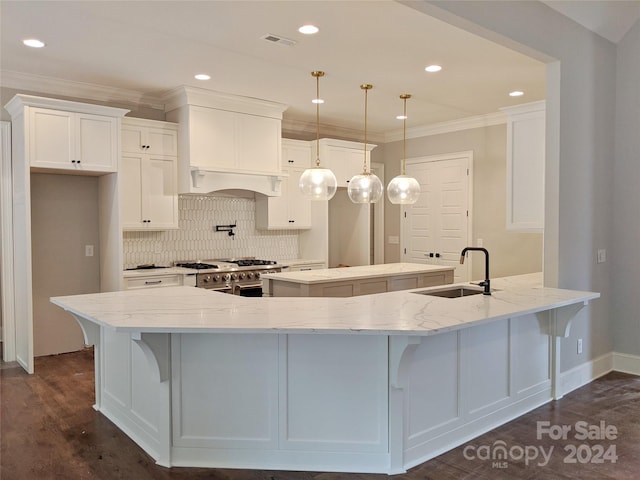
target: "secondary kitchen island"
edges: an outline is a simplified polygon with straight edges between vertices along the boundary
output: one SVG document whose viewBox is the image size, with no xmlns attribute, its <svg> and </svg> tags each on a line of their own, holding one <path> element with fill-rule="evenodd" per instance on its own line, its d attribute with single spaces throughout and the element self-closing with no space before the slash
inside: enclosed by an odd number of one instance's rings
<svg viewBox="0 0 640 480">
<path fill-rule="evenodd" d="M 306 297 L 346 297 L 435 286 L 453 283 L 454 273 L 454 267 L 441 265 L 430 265 L 411 263 L 392 263 L 388 264 L 368 265 L 343 268 L 336 268 L 301 271 L 262 274 L 265 289 L 270 295 L 278 297 L 282 296 L 287 297 L 297 296 Z"/>
<path fill-rule="evenodd" d="M 568 334 L 570 318 L 600 294 L 539 287 L 539 275 L 494 279 L 492 296 L 479 295 L 450 299 L 404 291 L 345 298 L 255 298 L 227 295 L 185 286 L 51 298 L 53 302 L 71 313 L 81 325 L 88 344 L 95 345 L 96 383 L 96 409 L 105 414 L 162 465 L 329 471 L 399 473 L 561 395 L 558 384 L 559 338 Z"/>
</svg>

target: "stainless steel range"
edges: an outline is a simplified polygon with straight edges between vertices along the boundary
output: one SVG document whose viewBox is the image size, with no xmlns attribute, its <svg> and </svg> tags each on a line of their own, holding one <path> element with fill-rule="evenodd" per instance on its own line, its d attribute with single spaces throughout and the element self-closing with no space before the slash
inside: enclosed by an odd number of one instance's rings
<svg viewBox="0 0 640 480">
<path fill-rule="evenodd" d="M 262 296 L 262 286 L 261 273 L 278 273 L 283 268 L 274 261 L 264 260 L 253 258 L 241 258 L 239 259 L 226 259 L 199 261 L 175 262 L 175 266 L 196 270 L 196 287 L 244 296 Z"/>
</svg>

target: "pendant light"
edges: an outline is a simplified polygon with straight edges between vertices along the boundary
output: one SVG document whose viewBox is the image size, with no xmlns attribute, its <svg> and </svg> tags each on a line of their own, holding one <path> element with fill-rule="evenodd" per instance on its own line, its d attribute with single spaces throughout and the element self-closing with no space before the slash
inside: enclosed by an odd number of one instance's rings
<svg viewBox="0 0 640 480">
<path fill-rule="evenodd" d="M 421 190 L 419 182 L 414 178 L 406 175 L 406 124 L 407 112 L 406 105 L 407 99 L 411 98 L 411 94 L 403 94 L 399 97 L 404 101 L 403 124 L 403 153 L 401 163 L 401 174 L 393 178 L 389 183 L 387 187 L 387 193 L 389 201 L 393 204 L 414 204 L 418 199 Z"/>
<path fill-rule="evenodd" d="M 321 167 L 320 162 L 319 127 L 319 107 L 320 103 L 319 86 L 319 80 L 325 73 L 321 71 L 314 71 L 310 74 L 316 78 L 316 96 L 314 101 L 316 104 L 316 161 L 314 167 L 306 169 L 300 177 L 299 186 L 301 193 L 313 200 L 330 200 L 335 194 L 337 190 L 337 181 L 333 172 L 329 169 Z"/>
<path fill-rule="evenodd" d="M 349 197 L 353 203 L 375 203 L 383 196 L 383 187 L 382 183 L 378 177 L 367 169 L 367 114 L 368 92 L 373 86 L 369 84 L 364 84 L 359 87 L 365 92 L 364 127 L 364 152 L 363 173 L 355 176 L 350 181 L 348 187 L 348 193 Z"/>
</svg>

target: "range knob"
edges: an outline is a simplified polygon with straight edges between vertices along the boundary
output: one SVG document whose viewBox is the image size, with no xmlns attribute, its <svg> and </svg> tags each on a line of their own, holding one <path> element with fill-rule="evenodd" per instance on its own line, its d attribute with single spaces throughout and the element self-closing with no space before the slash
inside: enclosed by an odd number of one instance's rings
<svg viewBox="0 0 640 480">
<path fill-rule="evenodd" d="M 260 272 L 256 272 L 255 274 L 255 278 L 258 279 L 259 279 L 261 275 Z"/>
<path fill-rule="evenodd" d="M 239 278 L 242 280 L 246 278 L 246 274 L 244 272 L 239 274 Z"/>
<path fill-rule="evenodd" d="M 225 281 L 229 281 L 230 279 L 230 274 L 224 274 L 222 278 L 224 282 Z"/>
<path fill-rule="evenodd" d="M 217 274 L 213 276 L 214 283 L 215 282 L 219 282 L 221 277 L 219 277 L 221 276 Z"/>
<path fill-rule="evenodd" d="M 204 283 L 209 283 L 211 280 L 211 276 L 208 275 L 204 277 L 203 280 Z"/>
<path fill-rule="evenodd" d="M 247 275 L 249 279 L 253 279 L 255 274 L 256 275 L 258 275 L 253 273 L 255 272 L 249 272 Z"/>
<path fill-rule="evenodd" d="M 231 276 L 232 280 L 234 280 L 234 281 L 238 279 L 238 274 L 234 273 Z"/>
</svg>

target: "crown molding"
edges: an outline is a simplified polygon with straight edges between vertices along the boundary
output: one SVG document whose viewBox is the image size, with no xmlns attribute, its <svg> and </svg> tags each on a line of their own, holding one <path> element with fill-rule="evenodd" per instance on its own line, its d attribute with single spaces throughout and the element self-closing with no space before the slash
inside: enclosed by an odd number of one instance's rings
<svg viewBox="0 0 640 480">
<path fill-rule="evenodd" d="M 112 104 L 116 103 L 146 107 L 160 110 L 164 110 L 164 104 L 160 96 L 149 95 L 147 93 L 95 84 L 66 80 L 50 77 L 19 72 L 0 70 L 0 86 L 17 90 L 82 99 L 108 103 Z"/>
<path fill-rule="evenodd" d="M 316 138 L 316 123 L 286 118 L 282 119 L 282 134 L 294 138 L 302 138 L 306 140 L 311 140 Z M 363 130 L 320 123 L 319 127 L 321 139 L 324 137 L 342 139 L 351 141 L 362 142 L 363 134 Z M 367 132 L 367 142 L 380 144 L 385 142 L 385 134 L 376 132 Z"/>
<path fill-rule="evenodd" d="M 507 114 L 500 112 L 463 118 L 450 121 L 415 127 L 408 128 L 406 134 L 406 139 L 417 138 L 455 132 L 476 128 L 480 128 L 497 125 L 506 124 L 507 118 Z M 384 134 L 384 143 L 386 143 L 403 140 L 403 130 L 395 130 Z"/>
</svg>

